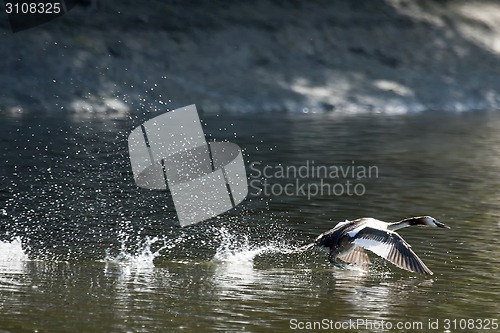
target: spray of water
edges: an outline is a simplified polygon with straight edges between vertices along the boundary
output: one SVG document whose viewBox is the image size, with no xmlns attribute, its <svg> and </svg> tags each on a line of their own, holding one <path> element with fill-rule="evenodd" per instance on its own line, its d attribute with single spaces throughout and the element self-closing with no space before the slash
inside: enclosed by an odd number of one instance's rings
<svg viewBox="0 0 500 333">
<path fill-rule="evenodd" d="M 23 273 L 24 271 L 25 264 L 28 259 L 27 255 L 24 251 L 22 246 L 22 242 L 20 238 L 16 237 L 10 241 L 0 241 L 0 273 Z"/>
<path fill-rule="evenodd" d="M 281 254 L 291 251 L 292 247 L 281 240 L 273 241 L 268 241 L 263 244 L 252 244 L 247 235 L 240 235 L 231 233 L 227 228 L 223 227 L 219 229 L 220 244 L 213 259 L 213 262 L 218 263 L 222 263 L 246 266 L 253 265 L 253 261 L 257 256 L 267 254 L 271 255 L 280 253 Z"/>
<path fill-rule="evenodd" d="M 140 275 L 149 272 L 155 268 L 154 259 L 160 255 L 160 251 L 166 247 L 164 246 L 154 251 L 150 247 L 160 240 L 157 237 L 151 238 L 147 237 L 143 242 L 139 244 L 138 250 L 135 252 L 131 252 L 127 249 L 126 242 L 122 240 L 120 252 L 116 255 L 112 255 L 110 250 L 107 250 L 104 260 L 105 264 L 105 273 L 110 273 L 117 270 L 123 276 Z"/>
</svg>

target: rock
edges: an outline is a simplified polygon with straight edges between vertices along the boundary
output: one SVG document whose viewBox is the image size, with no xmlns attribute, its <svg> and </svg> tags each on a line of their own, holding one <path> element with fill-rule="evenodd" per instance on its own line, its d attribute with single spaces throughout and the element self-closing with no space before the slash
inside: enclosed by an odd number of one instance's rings
<svg viewBox="0 0 500 333">
<path fill-rule="evenodd" d="M 164 3 L 109 0 L 105 2 L 90 1 L 88 6 L 79 6 L 56 20 L 13 34 L 5 23 L 0 24 L 1 53 L 4 66 L 1 77 L 0 110 L 6 111 L 114 113 L 125 116 L 165 110 L 194 103 L 205 112 L 273 112 L 277 111 L 308 112 L 380 112 L 403 113 L 428 109 L 461 111 L 473 109 L 498 108 L 500 104 L 500 5 L 497 1 L 413 1 L 397 0 L 375 1 L 246 1 L 232 2 L 195 0 Z"/>
</svg>

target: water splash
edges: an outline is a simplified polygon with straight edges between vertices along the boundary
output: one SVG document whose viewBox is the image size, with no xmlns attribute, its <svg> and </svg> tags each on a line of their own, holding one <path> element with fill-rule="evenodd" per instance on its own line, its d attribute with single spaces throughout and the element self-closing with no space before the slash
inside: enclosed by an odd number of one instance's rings
<svg viewBox="0 0 500 333">
<path fill-rule="evenodd" d="M 280 241 L 267 242 L 264 244 L 252 244 L 249 239 L 248 235 L 241 235 L 232 233 L 225 227 L 219 229 L 219 237 L 221 238 L 221 242 L 213 258 L 213 262 L 227 264 L 235 266 L 245 266 L 249 267 L 253 266 L 254 259 L 259 255 L 268 254 L 272 255 L 278 253 L 283 254 L 292 250 L 292 247 L 284 242 Z"/>
<path fill-rule="evenodd" d="M 267 241 L 259 242 L 254 240 L 250 240 L 250 236 L 248 235 L 231 231 L 223 227 L 218 230 L 220 239 L 220 244 L 212 260 L 215 265 L 214 283 L 220 288 L 220 294 L 226 298 L 234 298 L 251 300 L 256 297 L 252 286 L 266 284 L 270 283 L 269 277 L 274 275 L 272 274 L 277 259 L 279 261 L 283 259 L 282 255 L 289 250 L 290 245 L 284 240 Z M 260 258 L 256 266 L 255 258 Z M 260 266 L 264 260 L 264 266 Z"/>
<path fill-rule="evenodd" d="M 106 263 L 105 272 L 108 273 L 112 270 L 111 266 L 119 268 L 121 274 L 128 276 L 134 273 L 140 273 L 152 270 L 155 266 L 154 259 L 159 256 L 161 251 L 167 247 L 165 244 L 155 251 L 151 250 L 151 246 L 161 240 L 157 237 L 151 238 L 148 237 L 139 244 L 139 248 L 136 252 L 132 252 L 127 248 L 125 239 L 121 241 L 121 245 L 120 252 L 116 255 L 112 255 L 110 249 L 106 250 L 104 261 Z"/>
<path fill-rule="evenodd" d="M 25 263 L 28 259 L 28 255 L 24 251 L 22 246 L 22 242 L 20 237 L 16 237 L 10 241 L 0 241 L 0 273 L 17 273 L 19 274 L 24 272 Z"/>
</svg>

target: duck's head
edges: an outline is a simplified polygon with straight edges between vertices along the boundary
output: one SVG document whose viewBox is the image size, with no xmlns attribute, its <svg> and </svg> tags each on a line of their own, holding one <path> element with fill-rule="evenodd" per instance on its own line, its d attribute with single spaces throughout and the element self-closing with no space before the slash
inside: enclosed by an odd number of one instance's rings
<svg viewBox="0 0 500 333">
<path fill-rule="evenodd" d="M 450 229 L 450 227 L 445 224 L 442 223 L 437 221 L 437 220 L 430 216 L 422 216 L 418 217 L 415 217 L 408 219 L 409 225 L 412 226 L 427 226 L 443 228 Z"/>
</svg>

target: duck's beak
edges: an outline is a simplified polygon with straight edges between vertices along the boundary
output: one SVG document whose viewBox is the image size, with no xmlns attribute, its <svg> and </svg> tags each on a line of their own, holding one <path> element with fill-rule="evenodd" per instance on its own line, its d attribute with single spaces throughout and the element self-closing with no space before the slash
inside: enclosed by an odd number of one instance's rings
<svg viewBox="0 0 500 333">
<path fill-rule="evenodd" d="M 442 223 L 437 221 L 434 221 L 437 227 L 449 229 L 451 228 L 445 224 Z"/>
</svg>

